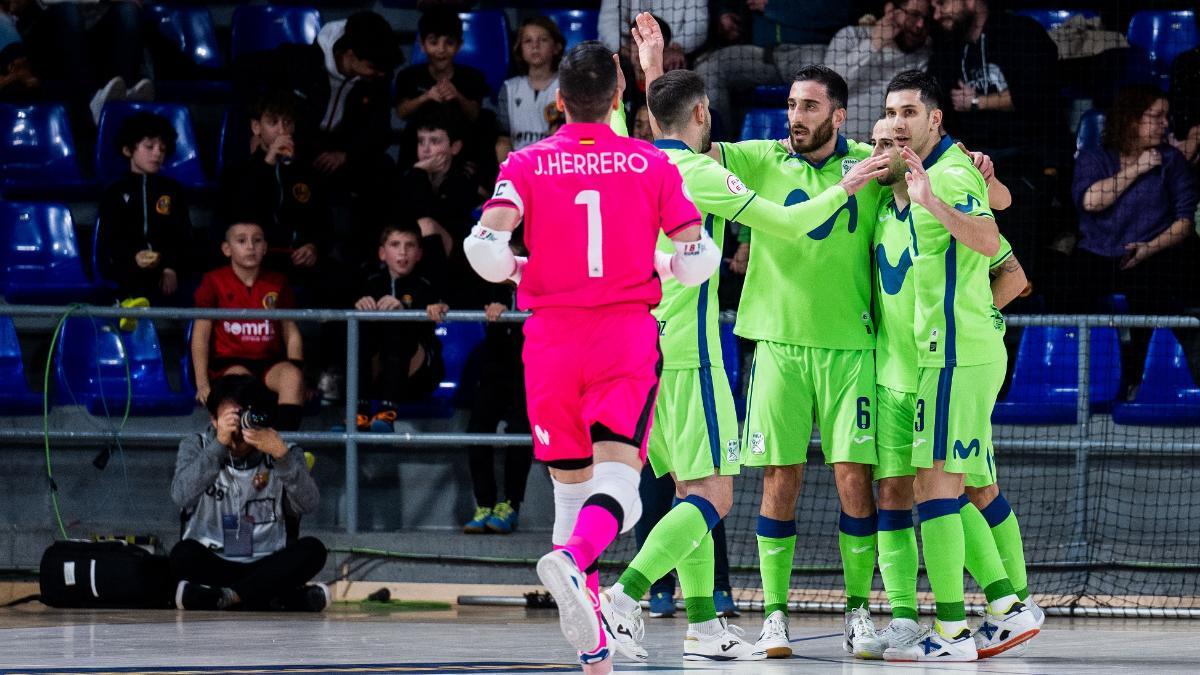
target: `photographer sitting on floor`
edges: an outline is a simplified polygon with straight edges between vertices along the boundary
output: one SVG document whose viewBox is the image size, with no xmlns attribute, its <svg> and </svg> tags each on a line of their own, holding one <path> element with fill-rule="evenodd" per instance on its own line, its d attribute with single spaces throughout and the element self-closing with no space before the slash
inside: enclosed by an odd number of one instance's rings
<svg viewBox="0 0 1200 675">
<path fill-rule="evenodd" d="M 179 581 L 174 602 L 179 609 L 226 609 L 320 611 L 330 603 L 329 590 L 322 584 L 307 584 L 324 567 L 327 551 L 315 537 L 296 538 L 299 516 L 315 510 L 319 499 L 318 488 L 309 474 L 303 451 L 297 445 L 285 443 L 271 426 L 276 397 L 252 375 L 230 375 L 215 380 L 206 402 L 212 424 L 203 432 L 191 434 L 180 443 L 171 492 L 172 500 L 183 509 L 183 536 L 170 555 L 172 571 Z"/>
</svg>

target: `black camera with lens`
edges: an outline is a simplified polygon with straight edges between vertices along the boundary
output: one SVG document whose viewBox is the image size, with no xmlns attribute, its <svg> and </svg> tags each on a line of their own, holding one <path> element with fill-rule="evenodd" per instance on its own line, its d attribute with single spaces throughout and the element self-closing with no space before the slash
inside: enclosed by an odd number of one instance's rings
<svg viewBox="0 0 1200 675">
<path fill-rule="evenodd" d="M 242 429 L 265 429 L 271 427 L 271 419 L 269 414 L 265 411 L 256 409 L 252 407 L 246 407 L 240 411 L 240 425 Z"/>
</svg>

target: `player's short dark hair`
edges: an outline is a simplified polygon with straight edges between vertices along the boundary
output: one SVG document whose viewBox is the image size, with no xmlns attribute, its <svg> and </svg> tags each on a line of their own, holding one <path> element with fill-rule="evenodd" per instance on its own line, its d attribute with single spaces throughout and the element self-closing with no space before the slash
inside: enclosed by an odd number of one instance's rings
<svg viewBox="0 0 1200 675">
<path fill-rule="evenodd" d="M 928 73 L 918 70 L 907 70 L 899 73 L 889 82 L 885 93 L 885 97 L 893 92 L 914 90 L 918 92 L 920 100 L 926 107 L 929 112 L 940 108 L 940 86 L 936 78 Z"/>
<path fill-rule="evenodd" d="M 250 408 L 267 414 L 269 418 L 273 417 L 276 407 L 276 397 L 259 379 L 251 375 L 241 374 L 221 376 L 211 383 L 210 393 L 206 401 L 206 407 L 212 418 L 216 418 L 220 407 L 225 401 L 233 402 L 242 409 Z"/>
<path fill-rule="evenodd" d="M 415 132 L 422 130 L 444 130 L 451 142 L 462 140 L 466 122 L 459 107 L 453 103 L 433 102 L 428 102 L 419 107 L 412 117 L 411 126 Z"/>
<path fill-rule="evenodd" d="M 670 45 L 672 41 L 672 31 L 668 23 L 659 16 L 655 14 L 650 15 L 657 23 L 663 38 L 663 43 L 664 47 Z M 636 17 L 630 20 L 628 28 L 631 30 L 637 26 Z M 624 38 L 630 38 L 629 33 L 626 33 Z"/>
<path fill-rule="evenodd" d="M 176 132 L 170 121 L 164 117 L 150 112 L 140 111 L 132 114 L 123 121 L 118 129 L 116 140 L 119 148 L 132 152 L 144 139 L 160 139 L 166 146 L 166 152 L 168 156 L 173 152 L 177 138 Z"/>
<path fill-rule="evenodd" d="M 264 93 L 257 97 L 249 110 L 251 120 L 260 120 L 266 115 L 271 115 L 277 118 L 288 119 L 295 122 L 297 118 L 297 104 L 295 95 L 289 91 L 273 90 Z"/>
<path fill-rule="evenodd" d="M 358 59 L 368 62 L 377 70 L 386 73 L 391 73 L 403 60 L 398 39 L 390 24 L 380 15 L 371 11 L 360 11 L 347 18 L 343 36 L 337 40 L 334 46 L 335 51 L 352 50 Z"/>
<path fill-rule="evenodd" d="M 599 41 L 591 40 L 580 43 L 567 52 L 561 63 L 559 74 L 559 88 L 568 111 L 574 121 L 594 122 L 604 119 L 611 106 L 617 82 L 617 73 L 611 51 Z"/>
<path fill-rule="evenodd" d="M 463 25 L 458 13 L 452 9 L 446 8 L 432 8 L 423 12 L 418 21 L 418 34 L 421 40 L 438 36 L 448 37 L 461 42 L 463 37 Z"/>
<path fill-rule="evenodd" d="M 396 222 L 391 222 L 383 226 L 380 233 L 379 240 L 379 246 L 385 245 L 389 237 L 393 234 L 407 234 L 412 236 L 416 239 L 418 246 L 421 246 L 422 240 L 422 236 L 419 225 L 414 221 L 403 221 Z"/>
<path fill-rule="evenodd" d="M 824 65 L 807 65 L 798 69 L 793 76 L 793 82 L 815 81 L 823 85 L 826 90 L 826 95 L 830 98 L 834 109 L 845 108 L 848 100 L 848 85 L 842 76 L 832 69 Z"/>
<path fill-rule="evenodd" d="M 702 77 L 690 70 L 674 70 L 664 74 L 652 82 L 647 93 L 647 105 L 662 128 L 676 130 L 687 121 L 695 104 L 702 101 L 706 93 L 705 84 Z"/>
</svg>

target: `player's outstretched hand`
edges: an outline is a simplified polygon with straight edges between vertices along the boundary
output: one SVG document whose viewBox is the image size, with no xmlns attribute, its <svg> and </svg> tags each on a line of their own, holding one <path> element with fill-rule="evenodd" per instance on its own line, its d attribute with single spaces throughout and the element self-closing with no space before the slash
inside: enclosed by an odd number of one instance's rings
<svg viewBox="0 0 1200 675">
<path fill-rule="evenodd" d="M 902 150 L 901 155 L 908 168 L 905 178 L 907 183 L 910 200 L 927 209 L 937 198 L 933 193 L 929 178 L 923 166 L 921 159 L 911 148 L 906 146 Z"/>
<path fill-rule="evenodd" d="M 853 195 L 870 181 L 886 176 L 889 170 L 890 158 L 886 155 L 879 155 L 866 158 L 856 163 L 845 175 L 839 183 L 846 191 L 848 195 Z"/>
<path fill-rule="evenodd" d="M 643 71 L 662 73 L 663 67 L 665 44 L 661 30 L 657 22 L 649 12 L 642 12 L 635 18 L 635 25 L 630 31 L 638 50 L 639 61 Z"/>
</svg>

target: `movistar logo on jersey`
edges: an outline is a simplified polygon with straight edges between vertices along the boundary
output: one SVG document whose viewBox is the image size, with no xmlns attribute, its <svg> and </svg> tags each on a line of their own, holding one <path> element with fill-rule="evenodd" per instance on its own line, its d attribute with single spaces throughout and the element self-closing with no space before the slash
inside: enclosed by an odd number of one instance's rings
<svg viewBox="0 0 1200 675">
<path fill-rule="evenodd" d="M 807 233 L 811 239 L 820 241 L 828 237 L 832 232 L 839 217 L 845 210 L 849 215 L 847 232 L 853 234 L 857 228 L 857 219 L 858 211 L 856 198 L 853 194 L 839 209 L 820 225 Z M 784 206 L 790 206 L 808 201 L 810 198 L 806 191 L 800 188 L 796 188 L 789 193 L 784 202 Z"/>
<path fill-rule="evenodd" d="M 968 445 L 964 446 L 961 440 L 956 439 L 954 445 L 954 452 L 959 458 L 964 460 L 968 458 L 973 454 L 977 456 L 980 451 L 980 443 L 979 439 L 972 439 Z"/>
<path fill-rule="evenodd" d="M 971 213 L 980 203 L 978 199 L 973 195 L 967 192 L 965 203 L 956 203 L 954 206 L 955 209 L 963 213 Z"/>
<path fill-rule="evenodd" d="M 879 271 L 882 288 L 887 295 L 896 295 L 901 291 L 907 274 L 913 264 L 909 249 L 905 248 L 896 265 L 892 265 L 888 257 L 884 244 L 880 243 L 876 249 L 876 260 Z"/>
</svg>

